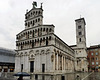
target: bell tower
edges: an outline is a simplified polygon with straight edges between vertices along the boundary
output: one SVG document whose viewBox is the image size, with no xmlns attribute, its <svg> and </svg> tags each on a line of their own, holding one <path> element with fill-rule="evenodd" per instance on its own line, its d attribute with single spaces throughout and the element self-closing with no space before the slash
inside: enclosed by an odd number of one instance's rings
<svg viewBox="0 0 100 80">
<path fill-rule="evenodd" d="M 84 18 L 79 18 L 81 19 L 77 19 L 75 20 L 76 24 L 76 35 L 77 47 L 81 48 L 85 48 L 86 50 L 86 36 L 85 27 L 86 23 Z"/>
<path fill-rule="evenodd" d="M 76 55 L 75 53 L 77 60 L 77 68 L 75 68 L 79 71 L 88 71 L 88 66 L 87 57 L 86 44 L 86 36 L 85 27 L 86 23 L 84 18 L 79 18 L 81 19 L 77 19 L 75 20 L 76 24 L 76 39 L 77 47 L 75 49 Z M 79 63 L 81 64 L 78 64 Z"/>
</svg>

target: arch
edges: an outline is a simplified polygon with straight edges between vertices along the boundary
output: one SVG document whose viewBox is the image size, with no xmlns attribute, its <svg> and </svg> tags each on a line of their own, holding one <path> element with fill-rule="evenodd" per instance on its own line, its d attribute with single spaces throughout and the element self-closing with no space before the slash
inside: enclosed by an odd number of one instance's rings
<svg viewBox="0 0 100 80">
<path fill-rule="evenodd" d="M 37 19 L 35 21 L 37 24 Z"/>
<path fill-rule="evenodd" d="M 30 17 L 30 14 L 27 16 Z"/>
<path fill-rule="evenodd" d="M 43 41 L 45 41 L 45 37 L 43 37 Z"/>
<path fill-rule="evenodd" d="M 20 38 L 18 37 L 17 35 L 16 39 Z"/>
<path fill-rule="evenodd" d="M 55 54 L 56 53 L 56 49 L 54 49 Z"/>
<path fill-rule="evenodd" d="M 40 22 L 40 18 L 38 18 L 38 22 Z"/>
<path fill-rule="evenodd" d="M 34 40 L 32 40 L 32 49 L 34 46 Z"/>
<path fill-rule="evenodd" d="M 27 22 L 26 21 L 25 26 L 27 26 Z"/>
<path fill-rule="evenodd" d="M 23 56 L 23 52 L 22 53 L 21 51 L 20 56 Z"/>
<path fill-rule="evenodd" d="M 46 30 L 46 31 L 48 35 L 48 27 Z"/>
<path fill-rule="evenodd" d="M 50 53 L 50 49 L 47 49 L 46 52 L 48 55 Z"/>
<path fill-rule="evenodd" d="M 37 29 L 35 29 L 35 33 L 37 33 Z"/>
<path fill-rule="evenodd" d="M 29 23 L 32 24 L 32 21 Z"/>
<path fill-rule="evenodd" d="M 33 21 L 33 27 L 34 25 L 34 19 Z"/>
<path fill-rule="evenodd" d="M 41 30 L 42 32 L 42 27 Z"/>
<path fill-rule="evenodd" d="M 50 32 L 53 30 L 50 28 L 49 31 Z"/>
<path fill-rule="evenodd" d="M 30 22 L 28 22 L 28 27 L 30 27 Z"/>
<path fill-rule="evenodd" d="M 46 37 L 46 47 L 48 44 L 48 37 Z"/>
<path fill-rule="evenodd" d="M 49 36 L 49 40 L 51 40 L 51 36 Z"/>
<path fill-rule="evenodd" d="M 39 50 L 36 50 L 36 54 L 39 54 Z"/>
<path fill-rule="evenodd" d="M 33 16 L 35 13 L 35 11 L 33 11 Z"/>
<path fill-rule="evenodd" d="M 40 40 L 40 47 L 42 42 L 42 37 Z"/>
<path fill-rule="evenodd" d="M 43 31 L 45 31 L 45 28 L 43 28 Z"/>
<path fill-rule="evenodd" d="M 37 13 L 40 14 L 40 11 Z"/>
<path fill-rule="evenodd" d="M 27 41 L 27 44 L 29 44 L 29 41 Z"/>
<path fill-rule="evenodd" d="M 35 41 L 36 43 L 36 38 Z"/>
<path fill-rule="evenodd" d="M 47 33 L 48 29 L 48 27 L 46 30 Z"/>
<path fill-rule="evenodd" d="M 45 52 L 45 50 L 41 50 L 41 54 L 44 54 Z"/>
<path fill-rule="evenodd" d="M 31 11 L 31 15 L 32 17 L 32 13 Z"/>
<path fill-rule="evenodd" d="M 27 52 L 25 52 L 25 56 L 27 56 Z"/>
<path fill-rule="evenodd" d="M 37 39 L 37 42 L 39 42 L 39 39 Z"/>
<path fill-rule="evenodd" d="M 18 43 L 16 43 L 16 46 L 18 46 Z"/>
</svg>

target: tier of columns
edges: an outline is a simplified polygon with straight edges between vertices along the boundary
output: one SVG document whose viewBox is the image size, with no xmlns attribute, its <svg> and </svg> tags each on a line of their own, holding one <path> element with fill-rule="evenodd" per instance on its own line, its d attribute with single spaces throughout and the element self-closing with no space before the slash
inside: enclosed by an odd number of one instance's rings
<svg viewBox="0 0 100 80">
<path fill-rule="evenodd" d="M 72 58 L 67 58 L 68 56 L 61 54 L 60 54 L 56 52 L 52 55 L 54 56 L 53 66 L 53 70 L 60 70 L 65 71 L 69 70 L 74 71 L 74 60 L 70 59 Z"/>
</svg>

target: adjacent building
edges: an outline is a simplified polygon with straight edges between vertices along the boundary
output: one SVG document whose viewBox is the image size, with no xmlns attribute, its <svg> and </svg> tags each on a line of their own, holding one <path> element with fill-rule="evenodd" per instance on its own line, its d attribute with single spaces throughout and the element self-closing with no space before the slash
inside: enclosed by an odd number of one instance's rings
<svg viewBox="0 0 100 80">
<path fill-rule="evenodd" d="M 95 46 L 91 46 L 87 48 L 87 56 L 88 54 L 87 58 L 89 63 L 88 66 L 88 70 L 91 71 L 98 71 L 100 68 L 100 45 L 93 45 Z"/>
<path fill-rule="evenodd" d="M 75 68 L 75 62 L 74 64 L 75 58 L 75 51 L 70 47 L 54 33 L 55 26 L 52 24 L 47 25 L 43 24 L 43 14 L 42 3 L 39 9 L 35 6 L 36 4 L 36 2 L 33 3 L 33 8 L 30 10 L 26 12 L 25 17 L 25 29 L 16 35 L 16 52 L 17 50 L 15 61 L 15 72 L 21 72 L 19 71 L 27 72 L 31 74 L 43 74 L 41 73 L 50 74 L 57 74 L 70 72 L 74 72 Z"/>
<path fill-rule="evenodd" d="M 0 48 L 0 72 L 14 72 L 15 66 L 15 52 L 16 51 L 7 49 L 3 48 Z"/>
</svg>

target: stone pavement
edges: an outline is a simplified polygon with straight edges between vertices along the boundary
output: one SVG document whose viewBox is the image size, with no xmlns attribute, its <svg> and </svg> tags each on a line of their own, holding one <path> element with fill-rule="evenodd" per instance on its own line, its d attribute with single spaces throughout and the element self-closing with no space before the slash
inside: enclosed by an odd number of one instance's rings
<svg viewBox="0 0 100 80">
<path fill-rule="evenodd" d="M 77 73 L 71 74 L 72 73 L 66 74 L 64 74 L 65 78 L 65 80 L 75 80 L 76 75 L 79 74 L 79 75 L 81 78 L 81 80 L 100 80 L 100 72 L 95 72 L 91 73 Z M 16 79 L 14 78 L 0 78 L 0 80 L 17 80 L 17 77 Z M 61 78 L 59 79 L 60 78 L 58 77 L 62 75 L 57 75 L 55 76 L 59 78 L 56 78 L 56 80 L 61 80 Z M 28 79 L 27 80 L 31 80 L 29 79 Z M 25 80 L 27 79 L 23 79 Z M 50 78 L 50 80 L 51 80 L 51 79 Z"/>
</svg>

